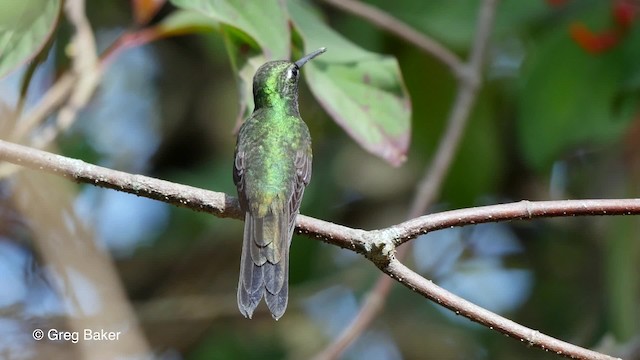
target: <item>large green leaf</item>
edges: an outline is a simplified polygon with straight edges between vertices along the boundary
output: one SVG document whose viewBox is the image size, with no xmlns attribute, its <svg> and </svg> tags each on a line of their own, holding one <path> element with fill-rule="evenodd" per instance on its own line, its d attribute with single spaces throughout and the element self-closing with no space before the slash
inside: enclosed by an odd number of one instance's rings
<svg viewBox="0 0 640 360">
<path fill-rule="evenodd" d="M 399 165 L 405 160 L 410 138 L 411 104 L 396 59 L 367 51 L 353 44 L 328 27 L 306 5 L 294 0 L 289 0 L 288 7 L 295 27 L 304 42 L 305 52 L 309 52 L 321 47 L 327 47 L 327 53 L 305 65 L 304 72 L 312 92 L 335 121 L 365 149 L 394 165 Z"/>
<path fill-rule="evenodd" d="M 251 37 L 259 44 L 267 59 L 271 60 L 288 58 L 290 36 L 287 24 L 286 12 L 281 1 L 275 0 L 254 1 L 232 0 L 170 0 L 173 4 L 180 8 L 198 11 L 210 17 L 214 20 L 231 26 L 240 30 Z"/>
<path fill-rule="evenodd" d="M 188 34 L 201 31 L 208 31 L 217 30 L 219 27 L 219 23 L 211 18 L 197 11 L 191 10 L 184 10 L 180 9 L 173 12 L 162 20 L 155 28 L 160 37 L 175 35 Z"/>
<path fill-rule="evenodd" d="M 247 116 L 249 111 L 253 108 L 252 88 L 252 78 L 259 66 L 268 60 L 288 59 L 290 54 L 290 33 L 284 0 L 245 1 L 241 0 L 170 0 L 173 4 L 180 8 L 199 12 L 211 18 L 213 26 L 224 25 L 219 28 L 223 31 L 229 52 L 232 66 L 234 71 L 238 76 L 240 107 L 238 123 Z"/>
<path fill-rule="evenodd" d="M 38 54 L 53 32 L 60 12 L 61 0 L 23 0 L 19 1 L 0 1 L 0 78 L 15 69 Z"/>
</svg>

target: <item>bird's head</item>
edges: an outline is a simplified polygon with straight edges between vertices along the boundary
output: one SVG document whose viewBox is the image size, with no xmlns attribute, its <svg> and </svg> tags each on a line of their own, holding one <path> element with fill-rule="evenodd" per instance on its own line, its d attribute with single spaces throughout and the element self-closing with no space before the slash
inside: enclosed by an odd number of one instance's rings
<svg viewBox="0 0 640 360">
<path fill-rule="evenodd" d="M 253 88 L 254 100 L 256 109 L 258 108 L 291 104 L 297 105 L 297 101 L 299 74 L 301 67 L 307 62 L 317 56 L 325 52 L 327 48 L 320 48 L 297 61 L 293 62 L 283 60 L 267 62 L 258 69 L 253 79 Z"/>
</svg>

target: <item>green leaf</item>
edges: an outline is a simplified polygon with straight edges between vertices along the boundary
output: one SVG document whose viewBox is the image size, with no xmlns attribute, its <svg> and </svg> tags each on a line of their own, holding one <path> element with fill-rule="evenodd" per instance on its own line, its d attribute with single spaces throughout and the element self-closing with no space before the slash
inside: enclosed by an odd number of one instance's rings
<svg viewBox="0 0 640 360">
<path fill-rule="evenodd" d="M 0 77 L 4 76 L 37 55 L 51 36 L 56 24 L 60 12 L 61 0 L 23 0 L 21 1 L 0 1 Z"/>
<path fill-rule="evenodd" d="M 199 12 L 191 10 L 184 10 L 180 9 L 173 12 L 161 21 L 156 28 L 160 36 L 161 37 L 175 35 L 185 34 L 203 31 L 211 31 L 219 28 L 219 24 L 211 18 Z"/>
<path fill-rule="evenodd" d="M 411 104 L 396 59 L 367 51 L 351 43 L 328 27 L 307 7 L 297 1 L 289 0 L 288 7 L 295 27 L 304 42 L 305 52 L 310 52 L 324 46 L 328 49 L 326 53 L 307 64 L 303 70 L 311 90 L 316 98 L 339 125 L 366 150 L 384 159 L 395 166 L 399 165 L 405 160 L 410 138 Z"/>
<path fill-rule="evenodd" d="M 245 1 L 240 0 L 170 0 L 173 4 L 180 8 L 199 12 L 211 18 L 212 25 L 221 29 L 225 37 L 225 41 L 229 50 L 231 63 L 234 71 L 238 76 L 240 107 L 237 125 L 246 117 L 253 107 L 252 88 L 252 78 L 259 66 L 268 60 L 288 59 L 290 54 L 290 33 L 284 0 Z"/>
<path fill-rule="evenodd" d="M 239 103 L 238 116 L 236 120 L 235 132 L 237 132 L 244 119 L 250 115 L 254 107 L 252 87 L 253 77 L 261 65 L 268 61 L 263 53 L 246 51 L 241 53 L 243 42 L 231 32 L 227 31 L 225 34 L 225 41 L 230 52 L 231 63 L 237 78 L 239 90 Z"/>
<path fill-rule="evenodd" d="M 211 18 L 215 21 L 229 25 L 249 35 L 261 48 L 267 59 L 272 60 L 289 58 L 289 46 L 290 36 L 283 2 L 276 0 L 253 1 L 233 0 L 170 0 L 174 5 L 183 9 L 195 10 Z"/>
</svg>

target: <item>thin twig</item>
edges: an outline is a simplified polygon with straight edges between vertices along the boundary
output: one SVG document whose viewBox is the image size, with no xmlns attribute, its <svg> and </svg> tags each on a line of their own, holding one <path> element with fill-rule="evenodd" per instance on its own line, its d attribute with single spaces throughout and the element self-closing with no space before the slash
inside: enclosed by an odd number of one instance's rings
<svg viewBox="0 0 640 360">
<path fill-rule="evenodd" d="M 418 235 L 442 229 L 458 226 L 462 223 L 466 225 L 471 225 L 490 222 L 497 222 L 528 219 L 576 216 L 636 215 L 635 208 L 640 203 L 640 199 L 582 199 L 577 200 L 533 201 L 522 200 L 518 202 L 446 211 L 422 216 L 385 229 L 395 234 L 395 244 L 398 246 L 414 238 Z"/>
<path fill-rule="evenodd" d="M 22 119 L 18 123 L 10 137 L 14 141 L 20 141 L 26 137 L 28 133 L 36 127 L 50 114 L 64 104 L 76 83 L 78 78 L 77 75 L 71 72 L 67 72 L 59 78 L 34 107 L 28 111 Z"/>
<path fill-rule="evenodd" d="M 468 65 L 455 58 L 455 65 L 449 64 L 450 68 L 457 76 L 459 88 L 447 122 L 447 127 L 433 158 L 417 188 L 416 195 L 409 211 L 408 219 L 422 215 L 435 200 L 447 175 L 463 134 L 481 82 L 481 73 L 492 27 L 497 0 L 485 0 L 480 7 L 476 32 Z M 383 308 L 393 283 L 391 278 L 381 275 L 367 296 L 359 312 L 352 321 L 335 340 L 328 345 L 315 359 L 336 359 L 354 341 L 364 332 Z M 324 0 L 342 8 L 348 8 L 352 13 L 357 14 L 373 22 L 386 24 L 386 28 L 402 37 L 404 33 L 411 34 L 415 31 L 399 21 L 380 11 L 367 5 L 353 1 Z M 421 41 L 408 40 L 417 45 L 425 42 L 439 45 L 435 48 L 424 49 L 442 60 L 440 54 L 449 54 L 441 51 L 441 45 L 427 38 Z M 399 248 L 396 257 L 402 260 L 409 251 L 409 247 Z M 408 29 L 413 32 L 400 31 L 400 29 Z"/>
<path fill-rule="evenodd" d="M 420 49 L 431 55 L 449 67 L 452 72 L 457 75 L 463 73 L 465 66 L 455 53 L 452 52 L 435 40 L 409 26 L 405 23 L 374 7 L 358 1 L 352 0 L 323 0 L 324 2 L 354 15 L 362 18 L 373 24 L 394 34 L 400 38 L 414 45 Z"/>
<path fill-rule="evenodd" d="M 60 109 L 55 126 L 44 129 L 35 143 L 39 147 L 44 147 L 56 138 L 59 133 L 67 129 L 74 123 L 78 113 L 90 100 L 98 86 L 102 77 L 103 69 L 99 61 L 95 39 L 91 26 L 86 16 L 84 0 L 66 0 L 65 9 L 68 18 L 74 26 L 76 31 L 69 45 L 73 62 L 73 71 L 78 77 L 78 81 L 73 87 L 66 104 Z"/>
<path fill-rule="evenodd" d="M 347 326 L 330 344 L 313 358 L 315 360 L 322 360 L 337 359 L 370 325 L 376 317 L 383 309 L 393 284 L 394 280 L 390 277 L 383 274 L 378 277 L 372 289 L 367 294 L 358 312 Z M 410 247 L 406 246 L 397 251 L 396 257 L 403 259 Z"/>
<path fill-rule="evenodd" d="M 599 215 L 640 215 L 640 199 L 603 199 L 599 200 L 574 200 L 533 202 L 523 201 L 515 203 L 456 210 L 427 215 L 383 229 L 367 231 L 348 227 L 301 215 L 297 219 L 297 228 L 300 233 L 362 254 L 382 270 L 416 292 L 476 322 L 486 325 L 520 341 L 542 349 L 551 349 L 559 355 L 584 359 L 611 359 L 606 355 L 598 353 L 549 337 L 535 330 L 529 329 L 472 304 L 441 288 L 405 267 L 395 257 L 396 246 L 427 232 L 454 226 L 462 226 L 480 223 L 544 217 Z M 0 159 L 36 170 L 43 171 L 77 181 L 118 190 L 158 200 L 197 211 L 207 211 L 219 217 L 232 217 L 238 220 L 241 216 L 236 199 L 223 193 L 205 190 L 139 175 L 134 175 L 101 167 L 47 152 L 0 140 Z"/>
<path fill-rule="evenodd" d="M 367 293 L 363 303 L 356 315 L 342 332 L 324 349 L 313 357 L 314 360 L 336 359 L 367 329 L 383 308 L 394 281 L 391 277 L 384 274 L 379 276 L 371 290 Z M 404 247 L 401 251 L 405 250 L 408 247 Z"/>
<path fill-rule="evenodd" d="M 467 75 L 460 78 L 459 89 L 447 123 L 447 129 L 439 145 L 431 165 L 425 174 L 424 180 L 418 185 L 417 198 L 410 212 L 412 218 L 425 213 L 428 207 L 435 199 L 440 190 L 456 152 L 476 98 L 478 89 L 481 84 L 481 75 L 494 17 L 497 0 L 485 0 L 480 7 L 475 37 L 468 65 L 465 66 Z"/>
</svg>

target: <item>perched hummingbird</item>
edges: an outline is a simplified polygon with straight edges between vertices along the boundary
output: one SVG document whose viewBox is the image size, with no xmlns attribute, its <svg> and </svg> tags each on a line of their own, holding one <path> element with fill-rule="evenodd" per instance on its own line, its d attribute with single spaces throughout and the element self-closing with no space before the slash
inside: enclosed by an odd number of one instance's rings
<svg viewBox="0 0 640 360">
<path fill-rule="evenodd" d="M 298 85 L 300 68 L 308 61 L 325 52 L 327 48 L 320 48 L 295 62 L 285 61 L 269 61 L 258 69 L 253 80 L 254 111 L 240 128 L 236 144 L 233 177 L 238 193 L 240 205 L 245 214 L 245 221 L 237 299 L 240 312 L 249 319 L 263 297 L 275 320 L 279 319 L 285 312 L 288 300 L 288 281 L 289 249 L 305 186 L 309 183 L 311 175 L 312 151 L 309 130 L 300 115 L 298 107 Z"/>
</svg>

